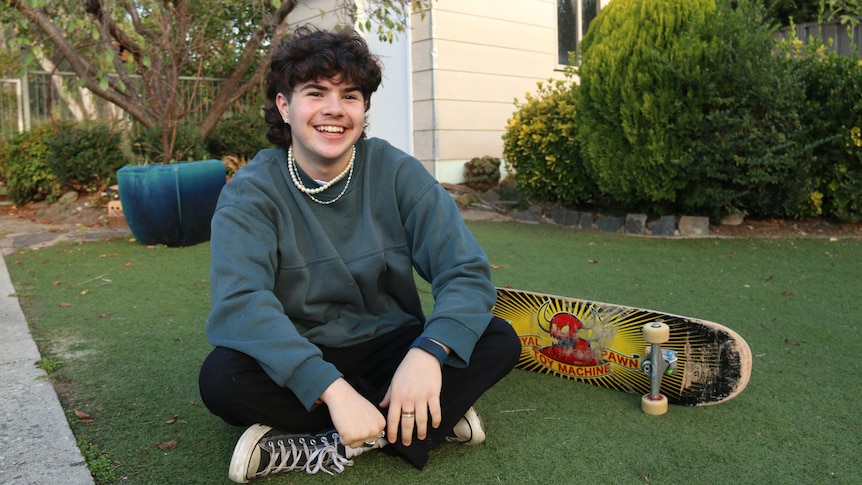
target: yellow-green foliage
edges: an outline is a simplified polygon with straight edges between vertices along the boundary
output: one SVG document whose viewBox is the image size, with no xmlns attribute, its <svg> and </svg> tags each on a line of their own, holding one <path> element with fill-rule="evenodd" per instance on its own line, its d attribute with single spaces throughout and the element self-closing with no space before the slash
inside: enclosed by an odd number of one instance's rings
<svg viewBox="0 0 862 485">
<path fill-rule="evenodd" d="M 569 77 L 565 80 L 550 80 L 539 84 L 537 94 L 527 94 L 524 101 L 515 103 L 517 109 L 509 121 L 503 138 L 505 155 L 509 167 L 513 169 L 516 185 L 523 195 L 529 199 L 541 201 L 557 201 L 570 205 L 587 200 L 594 194 L 592 178 L 586 175 L 578 143 L 578 122 L 576 118 L 576 95 L 577 85 Z"/>
</svg>

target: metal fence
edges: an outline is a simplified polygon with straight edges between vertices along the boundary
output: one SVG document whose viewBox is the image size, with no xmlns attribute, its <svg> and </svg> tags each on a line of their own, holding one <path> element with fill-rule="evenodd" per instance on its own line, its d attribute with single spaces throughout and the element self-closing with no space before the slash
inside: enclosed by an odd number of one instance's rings
<svg viewBox="0 0 862 485">
<path fill-rule="evenodd" d="M 824 45 L 829 49 L 841 55 L 850 56 L 855 52 L 862 56 L 862 24 L 858 24 L 849 30 L 843 25 L 836 21 L 823 24 L 812 22 L 795 25 L 795 36 L 806 44 L 817 38 L 824 40 Z M 794 28 L 786 26 L 779 29 L 776 33 L 776 38 L 787 39 Z"/>
<path fill-rule="evenodd" d="M 20 79 L 0 79 L 0 141 L 7 139 L 17 133 L 25 130 L 25 126 L 23 116 L 23 102 L 22 83 Z"/>
<path fill-rule="evenodd" d="M 0 113 L 2 120 L 0 127 L 0 141 L 49 121 L 78 121 L 91 120 L 114 121 L 127 120 L 131 117 L 116 105 L 96 96 L 86 88 L 80 87 L 77 76 L 70 72 L 59 72 L 29 71 L 22 79 L 0 79 Z M 226 80 L 215 78 L 201 78 L 183 77 L 181 81 L 179 97 L 189 103 L 190 110 L 198 115 L 189 118 L 193 120 L 202 118 L 218 89 Z M 258 93 L 252 92 L 231 107 L 225 116 L 239 111 L 255 102 Z"/>
</svg>

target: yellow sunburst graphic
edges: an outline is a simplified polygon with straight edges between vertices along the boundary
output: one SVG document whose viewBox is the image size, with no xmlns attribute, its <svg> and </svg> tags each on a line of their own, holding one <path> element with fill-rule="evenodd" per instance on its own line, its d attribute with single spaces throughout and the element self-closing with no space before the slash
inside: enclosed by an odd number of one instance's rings
<svg viewBox="0 0 862 485">
<path fill-rule="evenodd" d="M 714 400 L 722 397 L 710 395 L 715 391 L 710 387 L 727 373 L 728 357 L 724 344 L 715 329 L 689 318 L 635 308 L 500 288 L 494 314 L 510 323 L 519 335 L 522 345 L 522 353 L 518 367 L 535 372 L 551 374 L 629 393 L 642 395 L 649 392 L 649 378 L 640 368 L 648 346 L 642 335 L 643 326 L 654 321 L 665 322 L 670 328 L 670 340 L 661 346 L 663 350 L 675 352 L 677 358 L 676 367 L 672 374 L 664 374 L 660 391 L 674 404 L 699 404 L 707 399 Z M 585 341 L 595 356 L 595 362 L 566 358 L 573 345 L 585 348 Z M 560 329 L 551 322 L 561 314 L 573 315 L 580 327 L 576 333 L 569 328 Z M 560 336 L 570 338 L 561 344 Z"/>
</svg>

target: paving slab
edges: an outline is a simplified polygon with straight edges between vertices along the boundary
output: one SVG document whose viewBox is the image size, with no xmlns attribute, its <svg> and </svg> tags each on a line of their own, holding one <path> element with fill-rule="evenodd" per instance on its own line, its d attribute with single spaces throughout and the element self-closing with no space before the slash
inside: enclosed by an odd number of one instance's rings
<svg viewBox="0 0 862 485">
<path fill-rule="evenodd" d="M 37 364 L 41 356 L 30 332 L 14 291 L 5 260 L 0 256 L 0 334 L 4 335 L 0 349 L 0 387 L 3 391 L 0 395 L 0 484 L 6 485 L 55 484 L 86 485 L 94 483 L 66 419 L 58 398 L 44 371 Z"/>
</svg>

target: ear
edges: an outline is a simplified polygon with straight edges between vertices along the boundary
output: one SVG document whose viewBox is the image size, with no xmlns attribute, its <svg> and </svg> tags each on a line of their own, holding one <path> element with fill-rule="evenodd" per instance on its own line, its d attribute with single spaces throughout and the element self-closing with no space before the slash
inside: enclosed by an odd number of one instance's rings
<svg viewBox="0 0 862 485">
<path fill-rule="evenodd" d="M 281 93 L 277 93 L 275 100 L 275 104 L 284 121 L 287 122 L 288 118 L 288 106 L 289 104 L 287 98 Z"/>
</svg>

